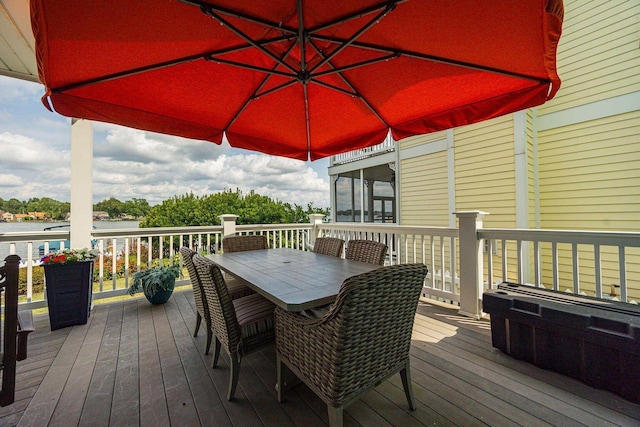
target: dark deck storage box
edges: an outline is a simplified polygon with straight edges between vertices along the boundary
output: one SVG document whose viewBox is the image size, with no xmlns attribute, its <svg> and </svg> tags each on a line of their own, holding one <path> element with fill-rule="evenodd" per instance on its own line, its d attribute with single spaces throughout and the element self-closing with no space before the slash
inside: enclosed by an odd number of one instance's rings
<svg viewBox="0 0 640 427">
<path fill-rule="evenodd" d="M 509 283 L 502 283 L 497 289 L 485 292 L 483 296 L 483 311 L 490 314 L 493 346 L 516 358 L 528 361 L 542 368 L 556 371 L 580 380 L 594 387 L 609 390 L 635 403 L 640 403 L 640 306 L 590 297 L 585 297 Z"/>
<path fill-rule="evenodd" d="M 44 266 L 47 300 L 51 329 L 54 330 L 69 326 L 86 324 L 89 316 L 92 296 L 92 291 L 93 261 L 83 261 L 67 264 L 50 264 Z"/>
</svg>

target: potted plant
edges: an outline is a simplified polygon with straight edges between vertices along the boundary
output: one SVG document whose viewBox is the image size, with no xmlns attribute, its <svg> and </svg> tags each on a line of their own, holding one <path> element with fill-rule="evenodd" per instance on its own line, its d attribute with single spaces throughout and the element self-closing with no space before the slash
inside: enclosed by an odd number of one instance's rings
<svg viewBox="0 0 640 427">
<path fill-rule="evenodd" d="M 153 304 L 161 304 L 166 302 L 172 294 L 175 285 L 175 281 L 178 276 L 180 271 L 178 265 L 174 264 L 169 266 L 156 266 L 142 271 L 136 272 L 133 276 L 133 281 L 128 290 L 129 295 L 134 295 L 136 292 L 143 291 L 147 300 Z"/>
<path fill-rule="evenodd" d="M 90 250 L 86 249 L 64 249 L 53 252 L 41 259 L 44 270 L 48 309 L 51 328 L 53 330 L 68 326 L 86 324 L 90 313 L 92 291 L 93 271 L 94 261 L 98 254 L 98 250 Z"/>
</svg>

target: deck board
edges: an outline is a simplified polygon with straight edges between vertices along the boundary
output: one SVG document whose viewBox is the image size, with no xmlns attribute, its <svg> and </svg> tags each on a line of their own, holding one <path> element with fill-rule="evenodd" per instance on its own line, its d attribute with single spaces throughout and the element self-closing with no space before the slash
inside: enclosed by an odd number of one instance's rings
<svg viewBox="0 0 640 427">
<path fill-rule="evenodd" d="M 277 403 L 275 387 L 275 349 L 270 346 L 244 357 L 234 402 L 226 401 L 229 370 L 228 357 L 222 352 L 217 369 L 211 369 L 211 355 L 204 355 L 206 334 L 202 327 L 197 337 L 192 336 L 195 323 L 195 305 L 190 291 L 176 291 L 168 303 L 152 307 L 144 298 L 131 298 L 120 302 L 96 305 L 87 324 L 50 331 L 47 316 L 36 316 L 36 330 L 29 338 L 29 358 L 18 363 L 16 403 L 0 410 L 0 426 L 56 426 L 61 425 L 100 426 L 289 426 L 318 427 L 327 425 L 326 405 L 304 384 L 287 391 L 285 403 Z M 454 310 L 432 302 L 422 301 L 417 312 L 411 348 L 411 371 L 417 411 L 409 411 L 399 375 L 394 376 L 345 409 L 345 426 L 508 426 L 512 425 L 561 426 L 640 426 L 640 407 L 606 391 L 593 389 L 576 380 L 511 358 L 491 346 L 490 322 L 459 317 Z"/>
</svg>

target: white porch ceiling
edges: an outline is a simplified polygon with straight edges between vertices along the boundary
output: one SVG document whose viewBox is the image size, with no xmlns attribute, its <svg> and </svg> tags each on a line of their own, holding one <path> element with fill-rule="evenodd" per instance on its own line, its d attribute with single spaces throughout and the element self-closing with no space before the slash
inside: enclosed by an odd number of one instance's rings
<svg viewBox="0 0 640 427">
<path fill-rule="evenodd" d="M 38 74 L 34 48 L 35 44 L 30 21 L 29 0 L 0 0 L 0 75 L 38 82 Z"/>
</svg>

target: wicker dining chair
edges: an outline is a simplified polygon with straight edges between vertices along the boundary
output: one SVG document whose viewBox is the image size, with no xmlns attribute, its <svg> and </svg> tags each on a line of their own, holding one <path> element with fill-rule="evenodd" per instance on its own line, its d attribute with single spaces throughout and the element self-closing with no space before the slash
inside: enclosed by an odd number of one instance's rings
<svg viewBox="0 0 640 427">
<path fill-rule="evenodd" d="M 223 253 L 246 251 L 254 250 L 269 249 L 268 238 L 264 235 L 241 235 L 237 236 L 227 236 L 222 239 L 222 247 Z"/>
<path fill-rule="evenodd" d="M 238 380 L 242 357 L 247 354 L 265 345 L 272 343 L 274 339 L 274 326 L 273 313 L 275 306 L 271 302 L 259 295 L 255 294 L 231 300 L 225 281 L 218 266 L 212 261 L 197 254 L 192 259 L 199 277 L 210 314 L 211 327 L 215 340 L 212 367 L 216 368 L 222 346 L 230 358 L 230 372 L 227 399 L 233 400 Z"/>
<path fill-rule="evenodd" d="M 369 240 L 350 240 L 347 245 L 345 252 L 345 258 L 347 259 L 381 265 L 383 265 L 388 248 L 386 244 Z"/>
<path fill-rule="evenodd" d="M 322 318 L 310 319 L 300 314 L 276 308 L 275 315 L 278 401 L 283 402 L 286 385 L 284 381 L 287 370 L 291 371 L 327 404 L 330 427 L 342 426 L 343 409 L 396 372 L 400 373 L 409 408 L 415 410 L 410 374 L 409 354 L 412 330 L 419 297 L 427 271 L 425 264 L 400 264 L 381 268 L 346 279 L 330 309 Z"/>
<path fill-rule="evenodd" d="M 182 247 L 180 251 L 184 264 L 188 271 L 193 290 L 194 299 L 196 306 L 196 323 L 193 336 L 196 337 L 203 319 L 205 320 L 207 334 L 207 338 L 205 350 L 205 354 L 209 354 L 212 338 L 212 331 L 210 327 L 210 317 L 205 297 L 203 292 L 201 283 L 194 265 L 192 259 L 196 252 L 186 247 Z M 255 293 L 247 285 L 237 280 L 232 283 L 228 283 L 227 287 L 232 300 Z"/>
<path fill-rule="evenodd" d="M 344 244 L 344 240 L 339 238 L 331 237 L 317 237 L 314 243 L 313 252 L 321 254 L 339 257 L 342 255 Z"/>
</svg>

